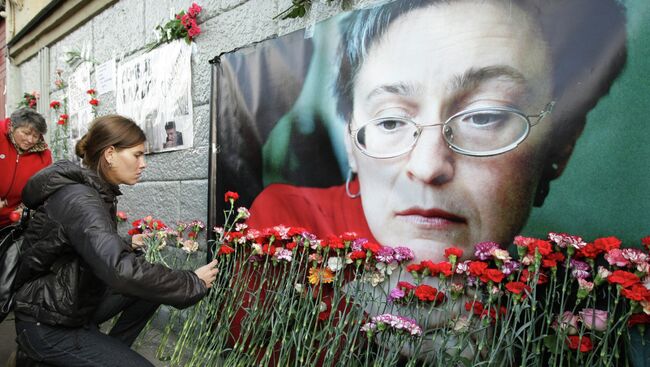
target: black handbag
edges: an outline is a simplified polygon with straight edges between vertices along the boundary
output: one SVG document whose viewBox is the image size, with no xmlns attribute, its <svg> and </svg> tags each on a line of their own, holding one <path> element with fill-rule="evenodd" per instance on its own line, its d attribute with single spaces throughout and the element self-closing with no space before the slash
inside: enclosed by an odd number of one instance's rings
<svg viewBox="0 0 650 367">
<path fill-rule="evenodd" d="M 4 228 L 0 229 L 0 322 L 2 322 L 11 311 L 13 307 L 13 302 L 14 292 L 13 285 L 20 257 L 20 251 L 22 243 L 22 235 L 26 227 L 26 224 L 29 218 L 29 209 L 24 208 L 20 222 Z"/>
</svg>

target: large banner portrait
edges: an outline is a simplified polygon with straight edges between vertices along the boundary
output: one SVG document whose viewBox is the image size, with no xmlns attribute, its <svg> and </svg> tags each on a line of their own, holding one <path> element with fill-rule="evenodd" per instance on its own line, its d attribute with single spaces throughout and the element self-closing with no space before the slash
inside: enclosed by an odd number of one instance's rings
<svg viewBox="0 0 650 367">
<path fill-rule="evenodd" d="M 118 64 L 117 75 L 116 107 L 117 113 L 130 117 L 144 130 L 147 137 L 147 152 L 154 152 L 183 149 L 193 146 L 193 116 L 191 100 L 191 47 L 184 42 L 179 40 L 155 49 L 134 59 Z"/>
<path fill-rule="evenodd" d="M 540 0 L 466 1 L 402 0 L 338 15 L 313 27 L 224 54 L 214 59 L 210 223 L 220 224 L 226 190 L 240 193 L 239 205 L 250 207 L 249 226 L 260 228 L 281 224 L 304 227 L 321 237 L 351 231 L 384 245 L 412 247 L 419 259 L 442 259 L 441 249 L 454 245 L 470 251 L 476 243 L 490 241 L 509 245 L 517 234 L 546 238 L 549 232 L 566 232 L 590 240 L 603 236 L 616 236 L 632 247 L 650 233 L 650 180 L 647 112 L 650 108 L 648 80 L 650 27 L 647 17 L 650 7 L 646 1 L 591 0 L 553 1 Z"/>
</svg>

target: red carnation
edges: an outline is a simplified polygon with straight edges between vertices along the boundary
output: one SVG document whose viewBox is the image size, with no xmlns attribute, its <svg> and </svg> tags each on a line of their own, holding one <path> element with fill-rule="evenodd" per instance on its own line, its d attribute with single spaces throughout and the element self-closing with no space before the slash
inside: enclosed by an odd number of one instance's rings
<svg viewBox="0 0 650 367">
<path fill-rule="evenodd" d="M 305 232 L 308 232 L 305 228 L 301 227 L 290 227 L 290 228 L 287 233 L 287 236 L 292 237 L 298 235 L 300 235 Z"/>
<path fill-rule="evenodd" d="M 366 258 L 366 252 L 364 251 L 360 251 L 354 251 L 350 253 L 350 259 L 353 260 L 362 260 Z"/>
<path fill-rule="evenodd" d="M 461 258 L 463 254 L 463 250 L 455 247 L 450 247 L 452 248 L 446 248 L 444 251 L 444 256 L 449 259 L 451 255 L 452 256 L 456 256 L 456 260 L 457 259 Z"/>
<path fill-rule="evenodd" d="M 68 115 L 64 113 L 62 113 L 59 117 L 59 121 L 55 122 L 59 125 L 65 125 L 66 122 L 68 122 Z"/>
<path fill-rule="evenodd" d="M 525 269 L 521 271 L 520 281 L 524 282 L 528 282 L 531 278 L 531 275 L 528 269 Z M 548 276 L 545 274 L 540 272 L 539 275 L 537 283 L 539 285 L 544 284 L 548 282 Z"/>
<path fill-rule="evenodd" d="M 195 38 L 196 36 L 200 35 L 201 31 L 201 29 L 198 25 L 195 19 L 190 19 L 188 24 L 185 27 L 188 32 L 188 36 L 191 38 Z"/>
<path fill-rule="evenodd" d="M 90 104 L 94 106 L 98 106 L 99 102 L 99 100 L 94 98 L 93 98 L 89 101 L 89 105 Z"/>
<path fill-rule="evenodd" d="M 485 308 L 485 307 L 481 302 L 477 301 L 471 302 L 465 302 L 465 308 L 467 311 L 471 311 L 476 315 L 483 317 L 488 316 L 493 319 L 493 323 L 495 321 L 497 316 L 497 311 L 496 307 L 489 308 Z M 505 307 L 501 306 L 498 311 L 499 315 L 505 315 L 507 311 Z"/>
<path fill-rule="evenodd" d="M 526 284 L 522 282 L 514 281 L 515 282 L 510 282 L 506 283 L 505 288 L 509 291 L 514 294 L 526 294 L 523 292 L 530 292 L 531 288 Z"/>
<path fill-rule="evenodd" d="M 446 277 L 450 277 L 453 273 L 452 268 L 452 264 L 449 262 L 441 262 L 437 264 L 436 263 L 436 268 L 437 272 L 438 272 Z"/>
<path fill-rule="evenodd" d="M 615 270 L 607 279 L 607 281 L 613 284 L 620 284 L 624 288 L 628 288 L 635 284 L 640 283 L 640 278 L 634 274 L 626 271 L 620 270 Z"/>
<path fill-rule="evenodd" d="M 554 252 L 542 259 L 542 267 L 548 268 L 552 268 L 557 266 L 557 262 L 561 262 L 564 261 L 565 257 L 563 253 L 559 252 Z"/>
<path fill-rule="evenodd" d="M 224 196 L 224 201 L 227 202 L 232 201 L 230 200 L 235 201 L 239 199 L 239 197 L 238 193 L 230 191 L 227 191 Z"/>
<path fill-rule="evenodd" d="M 637 314 L 632 314 L 628 320 L 628 327 L 631 327 L 637 324 L 650 324 L 650 315 L 643 313 L 635 313 Z"/>
<path fill-rule="evenodd" d="M 581 352 L 588 352 L 593 349 L 593 345 L 591 340 L 588 336 L 584 335 L 581 337 L 578 335 L 573 335 L 571 336 L 567 336 L 566 342 L 569 348 L 573 350 L 578 350 Z"/>
<path fill-rule="evenodd" d="M 160 230 L 166 228 L 166 225 L 161 221 L 157 219 L 150 221 L 149 225 L 149 228 L 156 230 Z"/>
<path fill-rule="evenodd" d="M 127 214 L 123 211 L 118 211 L 116 212 L 116 216 L 119 222 L 120 221 L 127 221 L 128 219 L 128 218 Z"/>
<path fill-rule="evenodd" d="M 342 234 L 341 234 L 340 238 L 344 241 L 353 241 L 358 238 L 358 236 L 356 232 L 346 232 Z"/>
<path fill-rule="evenodd" d="M 368 243 L 363 244 L 362 248 L 366 250 L 371 251 L 373 254 L 378 252 L 381 249 L 381 245 L 374 243 L 370 242 L 366 242 Z"/>
<path fill-rule="evenodd" d="M 650 298 L 650 291 L 643 285 L 639 283 L 633 285 L 629 288 L 625 288 L 621 290 L 621 295 L 631 300 L 639 302 Z"/>
<path fill-rule="evenodd" d="M 557 261 L 556 261 L 552 259 L 542 259 L 542 261 L 541 266 L 544 268 L 552 268 L 557 267 Z"/>
<path fill-rule="evenodd" d="M 535 249 L 537 249 L 542 256 L 544 256 L 548 255 L 552 252 L 552 248 L 550 242 L 545 240 L 537 239 L 536 238 L 533 242 L 528 244 L 528 253 L 531 254 L 535 254 Z"/>
<path fill-rule="evenodd" d="M 425 260 L 421 262 L 421 264 L 423 267 L 422 271 L 423 270 L 428 269 L 429 273 L 431 276 L 435 276 L 438 274 L 438 270 L 436 264 L 432 263 L 434 262 L 430 260 Z"/>
<path fill-rule="evenodd" d="M 592 243 L 588 243 L 588 244 L 583 247 L 583 248 L 579 250 L 579 253 L 586 258 L 596 259 L 595 258 L 603 251 L 600 249 Z"/>
<path fill-rule="evenodd" d="M 202 7 L 195 3 L 192 3 L 192 4 L 188 10 L 187 14 L 191 17 L 194 18 L 196 18 L 198 14 L 202 11 Z"/>
<path fill-rule="evenodd" d="M 273 256 L 275 254 L 276 248 L 275 246 L 268 244 L 264 244 L 262 247 L 262 253 Z"/>
<path fill-rule="evenodd" d="M 440 292 L 435 288 L 428 285 L 422 285 L 416 286 L 414 294 L 417 298 L 422 301 L 432 301 L 437 305 L 443 302 L 445 298 L 444 293 Z"/>
<path fill-rule="evenodd" d="M 345 246 L 343 242 L 339 237 L 333 235 L 329 235 L 331 236 L 328 236 L 325 242 L 324 247 L 328 247 L 332 249 L 343 249 Z"/>
<path fill-rule="evenodd" d="M 219 250 L 217 254 L 218 255 L 227 255 L 233 253 L 234 253 L 235 249 L 227 245 L 222 245 Z"/>
<path fill-rule="evenodd" d="M 617 238 L 613 236 L 609 237 L 607 237 L 596 239 L 594 242 L 595 247 L 599 249 L 604 252 L 608 252 L 612 249 L 616 249 L 620 248 L 622 241 Z"/>
<path fill-rule="evenodd" d="M 92 96 L 96 94 L 96 91 L 95 90 L 91 88 L 92 89 L 87 90 L 87 94 L 91 95 Z"/>
<path fill-rule="evenodd" d="M 480 276 L 481 281 L 486 282 L 491 281 L 495 283 L 500 283 L 503 279 L 505 277 L 504 273 L 497 269 L 487 269 L 483 271 L 483 272 Z"/>
<path fill-rule="evenodd" d="M 407 265 L 406 271 L 410 273 L 414 272 L 419 273 L 423 271 L 424 270 L 424 266 L 420 264 L 411 264 Z"/>
<path fill-rule="evenodd" d="M 487 269 L 488 265 L 489 264 L 479 261 L 471 261 L 469 264 L 469 269 L 470 275 L 475 276 L 480 276 Z"/>
<path fill-rule="evenodd" d="M 50 108 L 57 109 L 59 108 L 61 104 L 58 101 L 54 100 L 55 101 L 51 101 L 50 106 Z"/>
<path fill-rule="evenodd" d="M 482 315 L 484 310 L 484 306 L 481 302 L 477 301 L 472 301 L 474 302 L 467 302 L 465 303 L 465 307 L 466 311 L 471 311 L 476 315 Z"/>
</svg>

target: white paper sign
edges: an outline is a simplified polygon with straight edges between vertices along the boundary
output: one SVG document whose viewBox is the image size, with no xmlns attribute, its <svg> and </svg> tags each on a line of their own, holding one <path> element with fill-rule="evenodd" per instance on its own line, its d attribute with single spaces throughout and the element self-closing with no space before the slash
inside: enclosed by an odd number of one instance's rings
<svg viewBox="0 0 650 367">
<path fill-rule="evenodd" d="M 97 66 L 95 70 L 96 90 L 98 94 L 102 94 L 110 92 L 115 90 L 115 72 L 116 66 L 115 59 L 111 59 Z"/>
<path fill-rule="evenodd" d="M 68 98 L 68 110 L 69 114 L 73 114 L 77 111 L 88 106 L 89 96 L 87 92 L 90 88 L 90 65 L 87 63 L 83 63 L 71 74 L 68 80 L 67 96 Z"/>
</svg>

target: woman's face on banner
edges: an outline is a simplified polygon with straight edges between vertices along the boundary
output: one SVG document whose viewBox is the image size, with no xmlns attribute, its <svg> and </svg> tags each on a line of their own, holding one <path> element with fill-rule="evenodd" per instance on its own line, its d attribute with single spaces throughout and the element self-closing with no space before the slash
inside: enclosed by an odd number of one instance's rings
<svg viewBox="0 0 650 367">
<path fill-rule="evenodd" d="M 543 41 L 535 23 L 525 12 L 513 5 L 507 6 L 488 1 L 463 1 L 455 3 L 434 5 L 407 13 L 392 23 L 385 34 L 371 46 L 355 80 L 352 129 L 356 129 L 371 119 L 386 116 L 407 117 L 420 124 L 442 123 L 459 111 L 482 107 L 513 107 L 529 115 L 539 114 L 550 101 L 550 60 Z M 547 140 L 552 129 L 552 114 L 530 130 L 530 135 L 516 148 L 506 153 L 490 157 L 470 157 L 453 152 L 443 139 L 440 126 L 425 128 L 412 151 L 396 158 L 378 159 L 366 156 L 350 141 L 350 165 L 358 173 L 363 207 L 370 230 L 380 243 L 391 246 L 406 245 L 415 250 L 418 259 L 442 259 L 442 249 L 453 245 L 465 248 L 467 254 L 476 243 L 484 241 L 507 243 L 519 232 L 528 217 L 547 154 Z"/>
</svg>

